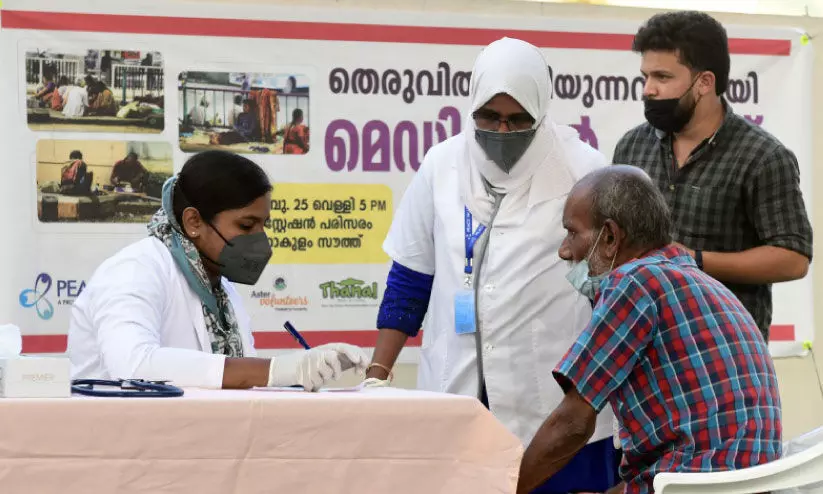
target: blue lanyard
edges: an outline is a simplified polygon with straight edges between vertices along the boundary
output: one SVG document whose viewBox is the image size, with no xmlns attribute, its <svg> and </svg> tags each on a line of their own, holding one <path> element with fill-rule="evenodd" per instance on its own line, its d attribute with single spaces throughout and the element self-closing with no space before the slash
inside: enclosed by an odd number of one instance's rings
<svg viewBox="0 0 823 494">
<path fill-rule="evenodd" d="M 485 231 L 487 226 L 480 224 L 472 234 L 472 216 L 467 207 L 464 207 L 465 229 L 465 266 L 464 270 L 465 274 L 470 275 L 472 274 L 472 264 L 474 248 L 475 244 Z"/>
</svg>

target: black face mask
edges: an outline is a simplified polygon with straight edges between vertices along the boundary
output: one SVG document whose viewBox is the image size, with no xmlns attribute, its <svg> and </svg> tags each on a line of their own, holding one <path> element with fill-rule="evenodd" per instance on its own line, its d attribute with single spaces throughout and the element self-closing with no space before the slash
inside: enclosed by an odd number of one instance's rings
<svg viewBox="0 0 823 494">
<path fill-rule="evenodd" d="M 692 88 L 697 79 L 696 77 L 683 95 L 679 98 L 659 99 L 652 99 L 644 98 L 644 115 L 648 122 L 655 128 L 666 133 L 676 133 L 681 131 L 689 122 L 692 118 L 696 109 L 697 99 L 693 98 L 691 104 L 687 106 L 684 105 L 684 98 L 689 95 Z"/>
<path fill-rule="evenodd" d="M 272 255 L 272 251 L 266 234 L 262 232 L 235 236 L 230 242 L 212 225 L 208 225 L 224 240 L 225 244 L 216 262 L 211 261 L 220 268 L 220 274 L 232 282 L 248 285 L 254 285 L 259 279 Z"/>
</svg>

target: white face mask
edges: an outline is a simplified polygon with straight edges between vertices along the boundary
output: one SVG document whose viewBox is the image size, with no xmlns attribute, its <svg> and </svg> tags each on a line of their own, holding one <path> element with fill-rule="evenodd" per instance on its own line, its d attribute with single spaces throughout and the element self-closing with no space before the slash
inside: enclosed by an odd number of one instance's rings
<svg viewBox="0 0 823 494">
<path fill-rule="evenodd" d="M 599 234 L 586 259 L 576 263 L 570 272 L 566 276 L 567 279 L 577 291 L 593 302 L 600 285 L 603 280 L 613 268 L 614 264 L 614 257 L 609 271 L 594 276 L 590 276 L 589 271 L 589 261 L 602 235 L 604 227 L 601 227 Z"/>
</svg>

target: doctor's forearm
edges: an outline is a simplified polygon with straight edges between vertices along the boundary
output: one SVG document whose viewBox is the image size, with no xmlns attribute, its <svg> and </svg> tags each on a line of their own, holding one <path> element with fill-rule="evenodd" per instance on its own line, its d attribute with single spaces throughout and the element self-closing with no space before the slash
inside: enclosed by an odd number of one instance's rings
<svg viewBox="0 0 823 494">
<path fill-rule="evenodd" d="M 223 389 L 246 389 L 254 387 L 264 387 L 268 385 L 271 359 L 259 358 L 225 358 L 222 386 Z"/>
<path fill-rule="evenodd" d="M 372 359 L 372 363 L 376 363 L 391 369 L 407 340 L 408 336 L 403 331 L 392 329 L 380 329 L 374 353 Z M 388 379 L 388 372 L 380 367 L 370 367 L 366 377 L 369 378 Z"/>
</svg>

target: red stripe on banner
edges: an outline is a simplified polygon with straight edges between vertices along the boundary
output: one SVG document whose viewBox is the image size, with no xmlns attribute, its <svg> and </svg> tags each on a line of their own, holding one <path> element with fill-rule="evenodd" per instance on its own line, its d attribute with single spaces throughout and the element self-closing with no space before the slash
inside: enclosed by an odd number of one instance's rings
<svg viewBox="0 0 823 494">
<path fill-rule="evenodd" d="M 313 347 L 328 343 L 341 342 L 368 348 L 372 348 L 376 345 L 378 330 L 353 330 L 351 331 L 307 331 L 301 332 L 309 345 Z M 67 335 L 23 335 L 23 353 L 62 353 L 66 351 L 67 343 Z M 258 350 L 287 349 L 300 348 L 299 344 L 288 333 L 281 331 L 258 331 L 253 333 L 255 340 L 255 346 Z M 770 341 L 779 342 L 795 341 L 795 325 L 773 325 L 770 329 Z M 416 337 L 408 339 L 406 346 L 413 347 L 419 347 L 422 343 L 422 330 Z"/>
<path fill-rule="evenodd" d="M 504 36 L 520 38 L 542 48 L 618 50 L 631 50 L 633 35 L 626 34 L 468 28 L 307 22 L 231 19 L 195 18 L 102 14 L 67 13 L 7 10 L 2 12 L 0 23 L 5 29 L 26 29 L 41 30 L 225 37 L 405 43 L 461 45 L 485 45 Z M 731 54 L 789 56 L 792 42 L 787 40 L 734 38 L 728 41 Z"/>
<path fill-rule="evenodd" d="M 377 343 L 378 330 L 356 330 L 354 331 L 301 331 L 301 334 L 309 345 L 313 347 L 329 343 L 340 342 L 368 348 L 373 348 Z M 279 331 L 261 331 L 253 333 L 256 348 L 260 350 L 301 348 L 297 341 L 288 333 Z M 416 337 L 408 339 L 406 346 L 419 347 L 422 342 L 422 330 Z"/>
<path fill-rule="evenodd" d="M 65 353 L 67 346 L 67 335 L 22 335 L 22 353 Z"/>
<path fill-rule="evenodd" d="M 769 341 L 795 341 L 795 329 L 794 325 L 772 325 L 770 328 Z"/>
</svg>

